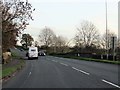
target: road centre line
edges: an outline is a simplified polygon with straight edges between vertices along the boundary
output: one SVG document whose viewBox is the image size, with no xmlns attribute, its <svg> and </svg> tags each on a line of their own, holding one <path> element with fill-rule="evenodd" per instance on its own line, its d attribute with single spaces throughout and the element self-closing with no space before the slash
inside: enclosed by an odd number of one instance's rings
<svg viewBox="0 0 120 90">
<path fill-rule="evenodd" d="M 61 63 L 59 63 L 65 66 L 69 66 L 67 64 Z"/>
<path fill-rule="evenodd" d="M 23 87 L 32 73 L 30 71 L 27 77 L 23 83 L 22 85 Z"/>
<path fill-rule="evenodd" d="M 27 78 L 29 78 L 32 73 L 30 71 Z"/>
<path fill-rule="evenodd" d="M 29 75 L 31 75 L 31 72 L 29 72 Z"/>
<path fill-rule="evenodd" d="M 81 72 L 87 75 L 91 75 L 90 74 L 82 70 L 80 70 L 74 67 L 72 67 L 73 69 Z"/>
<path fill-rule="evenodd" d="M 52 60 L 53 62 L 57 62 L 58 61 Z"/>
<path fill-rule="evenodd" d="M 115 87 L 120 88 L 120 86 L 117 85 L 110 82 L 106 80 L 102 79 L 102 81 Z"/>
</svg>

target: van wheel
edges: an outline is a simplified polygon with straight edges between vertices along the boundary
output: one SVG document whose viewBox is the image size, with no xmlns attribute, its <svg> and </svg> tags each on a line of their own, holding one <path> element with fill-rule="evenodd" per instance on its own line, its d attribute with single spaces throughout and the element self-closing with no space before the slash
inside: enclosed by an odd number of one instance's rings
<svg viewBox="0 0 120 90">
<path fill-rule="evenodd" d="M 28 61 L 29 60 L 32 58 L 28 57 Z"/>
</svg>

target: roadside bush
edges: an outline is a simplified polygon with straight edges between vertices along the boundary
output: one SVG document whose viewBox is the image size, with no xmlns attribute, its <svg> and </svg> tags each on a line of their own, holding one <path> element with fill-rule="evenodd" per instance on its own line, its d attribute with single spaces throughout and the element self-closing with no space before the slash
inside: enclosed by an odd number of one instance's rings
<svg viewBox="0 0 120 90">
<path fill-rule="evenodd" d="M 2 64 L 5 64 L 11 61 L 12 60 L 11 55 L 12 57 L 11 52 L 4 52 L 2 56 Z"/>
</svg>

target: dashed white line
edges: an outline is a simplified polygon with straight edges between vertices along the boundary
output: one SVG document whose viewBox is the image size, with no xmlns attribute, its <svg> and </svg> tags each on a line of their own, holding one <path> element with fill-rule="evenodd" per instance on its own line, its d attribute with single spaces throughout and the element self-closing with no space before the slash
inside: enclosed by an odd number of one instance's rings
<svg viewBox="0 0 120 90">
<path fill-rule="evenodd" d="M 29 75 L 31 75 L 31 72 L 29 72 Z"/>
<path fill-rule="evenodd" d="M 59 63 L 65 66 L 69 66 L 67 64 L 61 63 Z"/>
<path fill-rule="evenodd" d="M 102 79 L 102 81 L 115 87 L 120 88 L 120 86 L 117 85 L 110 82 L 106 80 Z"/>
<path fill-rule="evenodd" d="M 90 75 L 90 74 L 82 70 L 80 70 L 74 67 L 72 67 L 73 69 L 81 72 L 85 74 Z"/>
<path fill-rule="evenodd" d="M 23 87 L 32 73 L 30 71 L 27 77 L 23 83 L 22 85 Z"/>
<path fill-rule="evenodd" d="M 29 78 L 32 73 L 30 71 L 27 78 Z"/>
<path fill-rule="evenodd" d="M 58 61 L 52 60 L 53 62 L 57 62 Z"/>
</svg>

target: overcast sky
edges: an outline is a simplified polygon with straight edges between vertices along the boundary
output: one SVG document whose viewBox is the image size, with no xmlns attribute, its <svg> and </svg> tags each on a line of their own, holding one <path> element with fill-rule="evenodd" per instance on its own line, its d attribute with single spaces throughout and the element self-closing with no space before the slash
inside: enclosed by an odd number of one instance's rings
<svg viewBox="0 0 120 90">
<path fill-rule="evenodd" d="M 42 29 L 46 26 L 47 26 L 53 30 L 57 35 L 62 35 L 68 38 L 69 39 L 73 38 L 77 30 L 76 31 L 76 27 L 79 27 L 81 22 L 84 20 L 87 20 L 92 22 L 98 29 L 100 33 L 101 34 L 105 33 L 105 0 L 28 0 L 36 10 L 35 11 L 33 14 L 34 21 L 31 21 L 30 24 L 24 32 L 24 33 L 28 33 L 32 35 L 36 41 L 39 33 L 41 29 Z M 108 28 L 113 32 L 118 33 L 118 1 L 120 0 L 107 0 L 108 8 Z"/>
</svg>

